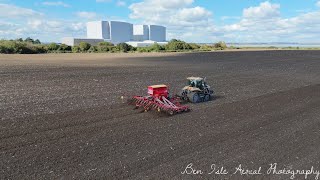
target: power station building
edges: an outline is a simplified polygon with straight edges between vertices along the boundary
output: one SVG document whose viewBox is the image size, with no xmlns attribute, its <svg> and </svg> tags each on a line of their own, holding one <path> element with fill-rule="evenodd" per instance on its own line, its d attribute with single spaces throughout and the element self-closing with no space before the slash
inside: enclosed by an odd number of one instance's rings
<svg viewBox="0 0 320 180">
<path fill-rule="evenodd" d="M 86 42 L 95 45 L 101 42 L 110 42 L 114 44 L 125 43 L 129 44 L 136 47 L 143 47 L 151 45 L 155 43 L 166 44 L 166 27 L 157 25 L 134 25 L 130 23 L 117 21 L 95 21 L 87 23 L 87 38 L 63 38 L 62 43 L 72 46 L 77 45 L 81 42 Z"/>
</svg>

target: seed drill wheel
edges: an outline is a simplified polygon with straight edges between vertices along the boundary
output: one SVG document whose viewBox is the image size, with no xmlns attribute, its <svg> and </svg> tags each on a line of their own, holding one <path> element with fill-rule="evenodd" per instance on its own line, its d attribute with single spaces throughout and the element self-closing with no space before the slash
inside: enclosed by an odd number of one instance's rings
<svg viewBox="0 0 320 180">
<path fill-rule="evenodd" d="M 133 105 L 136 101 L 133 97 L 132 99 L 128 99 L 127 102 L 129 105 Z"/>
<path fill-rule="evenodd" d="M 191 101 L 193 103 L 197 103 L 201 102 L 201 99 L 198 93 L 196 92 L 192 92 L 188 94 L 189 101 Z"/>
<path fill-rule="evenodd" d="M 169 110 L 168 113 L 170 116 L 174 115 L 176 113 L 172 110 Z"/>
</svg>

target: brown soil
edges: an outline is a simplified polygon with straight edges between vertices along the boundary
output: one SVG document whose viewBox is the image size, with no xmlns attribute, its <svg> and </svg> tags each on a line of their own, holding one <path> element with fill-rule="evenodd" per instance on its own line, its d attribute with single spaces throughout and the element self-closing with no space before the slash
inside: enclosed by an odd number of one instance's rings
<svg viewBox="0 0 320 180">
<path fill-rule="evenodd" d="M 252 169 L 261 167 L 266 179 L 289 179 L 291 175 L 266 175 L 270 163 L 278 163 L 278 168 L 309 169 L 313 166 L 316 170 L 320 170 L 320 118 L 320 51 L 253 51 L 251 52 L 231 52 L 147 54 L 60 54 L 38 55 L 0 55 L 0 179 L 130 179 L 198 179 L 202 178 L 231 179 L 263 179 L 262 175 L 251 176 L 232 174 L 239 164 L 246 168 Z M 171 116 L 160 116 L 152 112 L 140 113 L 121 101 L 120 96 L 146 95 L 146 86 L 163 83 L 170 85 L 170 91 L 174 93 L 184 86 L 188 76 L 206 76 L 209 84 L 214 88 L 217 97 L 214 101 L 198 104 L 189 104 L 192 112 Z M 208 175 L 212 163 L 229 170 L 228 176 Z M 203 175 L 191 175 L 181 174 L 189 163 L 193 163 L 195 168 L 203 171 Z M 303 175 L 297 175 L 296 179 L 304 179 Z M 312 179 L 316 176 L 308 175 Z"/>
</svg>

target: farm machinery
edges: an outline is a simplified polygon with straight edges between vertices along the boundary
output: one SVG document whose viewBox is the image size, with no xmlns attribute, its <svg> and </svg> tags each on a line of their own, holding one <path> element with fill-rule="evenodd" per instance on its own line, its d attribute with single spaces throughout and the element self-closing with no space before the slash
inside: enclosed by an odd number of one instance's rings
<svg viewBox="0 0 320 180">
<path fill-rule="evenodd" d="M 130 103 L 134 105 L 138 108 L 143 107 L 144 111 L 155 110 L 159 112 L 164 112 L 170 115 L 173 115 L 179 113 L 186 112 L 190 111 L 189 107 L 181 105 L 176 98 L 171 98 L 169 97 L 168 88 L 166 85 L 154 85 L 152 86 L 148 86 L 148 95 L 146 96 L 134 96 L 130 102 Z"/>
<path fill-rule="evenodd" d="M 210 89 L 210 88 L 209 84 L 208 86 L 205 80 L 207 78 L 195 77 L 189 77 L 187 78 L 188 82 L 188 85 L 183 88 L 179 94 L 176 95 L 182 100 L 187 101 L 194 103 L 204 102 L 209 101 L 213 98 L 214 91 Z"/>
</svg>

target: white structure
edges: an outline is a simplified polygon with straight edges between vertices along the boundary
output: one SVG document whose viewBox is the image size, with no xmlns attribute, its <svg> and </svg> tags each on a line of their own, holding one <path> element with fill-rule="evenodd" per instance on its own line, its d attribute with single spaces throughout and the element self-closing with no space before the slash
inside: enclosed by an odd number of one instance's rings
<svg viewBox="0 0 320 180">
<path fill-rule="evenodd" d="M 144 41 L 149 40 L 149 26 L 147 25 L 134 25 L 133 28 L 133 40 L 136 41 Z"/>
<path fill-rule="evenodd" d="M 133 25 L 129 23 L 116 21 L 110 21 L 110 42 L 114 44 L 117 44 L 133 40 Z"/>
<path fill-rule="evenodd" d="M 87 38 L 94 39 L 110 39 L 110 31 L 109 22 L 107 21 L 94 21 L 92 22 L 88 22 L 87 25 Z"/>
<path fill-rule="evenodd" d="M 87 25 L 87 38 L 94 39 L 102 39 L 107 40 L 112 43 L 116 44 L 133 40 L 133 25 L 129 23 L 116 21 L 109 21 L 111 22 L 105 21 L 96 21 L 92 22 L 88 22 Z"/>
<path fill-rule="evenodd" d="M 147 46 L 152 45 L 156 42 L 159 44 L 166 44 L 166 28 L 162 26 L 156 25 L 133 25 L 129 23 L 125 22 L 113 21 L 95 21 L 87 23 L 87 38 L 63 38 L 62 43 L 72 46 L 77 45 L 81 42 L 87 42 L 93 45 L 95 45 L 100 42 L 106 41 L 115 44 L 123 43 L 127 43 L 133 46 L 138 47 L 143 47 Z"/>
<path fill-rule="evenodd" d="M 78 38 L 66 37 L 62 39 L 62 44 L 65 44 L 71 46 L 79 45 L 80 42 L 86 42 L 92 45 L 96 45 L 101 42 L 105 42 L 104 41 L 103 39 L 94 39 L 82 38 Z"/>
<path fill-rule="evenodd" d="M 133 28 L 133 40 L 136 41 L 144 41 L 149 40 L 159 42 L 165 42 L 166 40 L 166 29 L 164 26 L 154 25 L 134 25 Z"/>
<path fill-rule="evenodd" d="M 155 41 L 158 42 L 162 42 L 166 41 L 166 28 L 162 26 L 154 25 L 150 25 L 149 28 L 149 40 Z"/>
<path fill-rule="evenodd" d="M 145 47 L 150 46 L 156 43 L 160 45 L 165 45 L 168 43 L 166 42 L 157 42 L 149 40 L 145 40 L 147 41 L 135 41 L 125 42 L 128 44 L 134 47 Z"/>
</svg>

